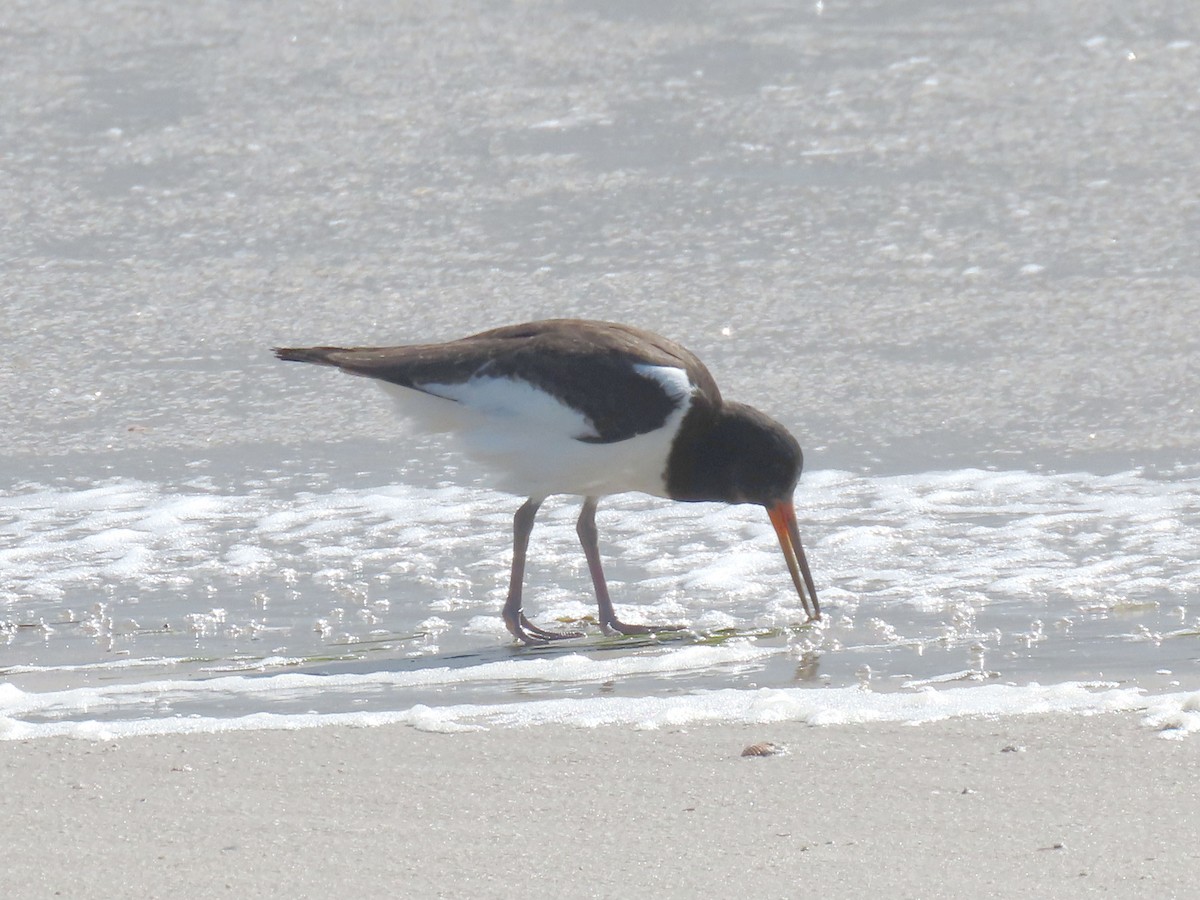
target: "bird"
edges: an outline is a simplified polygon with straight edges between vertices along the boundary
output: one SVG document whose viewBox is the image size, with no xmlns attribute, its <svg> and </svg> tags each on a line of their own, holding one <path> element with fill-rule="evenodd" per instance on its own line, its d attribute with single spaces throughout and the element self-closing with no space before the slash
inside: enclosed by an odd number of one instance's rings
<svg viewBox="0 0 1200 900">
<path fill-rule="evenodd" d="M 758 505 L 765 507 L 809 622 L 821 618 L 819 602 L 798 529 L 793 498 L 804 462 L 800 444 L 784 426 L 751 406 L 724 400 L 710 371 L 689 349 L 649 331 L 619 323 L 562 318 L 503 326 L 447 342 L 390 346 L 272 348 L 278 360 L 318 364 L 375 380 L 396 400 L 401 415 L 428 432 L 449 434 L 465 456 L 489 475 L 492 488 L 527 498 L 514 515 L 511 574 L 502 620 L 514 639 L 528 646 L 584 636 L 578 631 L 551 631 L 532 624 L 523 613 L 522 594 L 528 543 L 540 505 L 552 494 L 576 495 L 584 498 L 576 526 L 597 599 L 599 628 L 607 635 L 652 634 L 681 628 L 624 623 L 616 617 L 603 572 L 595 516 L 599 499 L 616 493 L 639 492 L 676 501 Z"/>
</svg>

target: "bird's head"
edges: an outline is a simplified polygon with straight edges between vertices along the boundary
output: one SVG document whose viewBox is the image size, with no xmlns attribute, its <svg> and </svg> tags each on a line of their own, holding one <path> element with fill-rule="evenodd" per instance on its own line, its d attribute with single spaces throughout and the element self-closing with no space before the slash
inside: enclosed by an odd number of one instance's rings
<svg viewBox="0 0 1200 900">
<path fill-rule="evenodd" d="M 726 403 L 709 415 L 684 422 L 669 464 L 668 492 L 677 500 L 757 504 L 765 507 L 778 537 L 792 579 L 806 611 L 813 618 L 820 618 L 820 609 L 808 564 L 801 544 L 793 503 L 793 494 L 803 466 L 803 455 L 798 442 L 782 425 L 754 408 L 739 403 Z"/>
</svg>

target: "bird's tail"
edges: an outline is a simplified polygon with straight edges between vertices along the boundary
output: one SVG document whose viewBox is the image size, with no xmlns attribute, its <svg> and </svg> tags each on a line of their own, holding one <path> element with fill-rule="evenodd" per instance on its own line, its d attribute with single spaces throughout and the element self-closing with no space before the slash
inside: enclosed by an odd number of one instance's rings
<svg viewBox="0 0 1200 900">
<path fill-rule="evenodd" d="M 271 348 L 278 359 L 286 361 L 292 361 L 305 362 L 324 365 L 337 366 L 338 364 L 331 359 L 331 354 L 339 352 L 343 348 L 331 347 L 289 348 L 278 348 Z"/>
</svg>

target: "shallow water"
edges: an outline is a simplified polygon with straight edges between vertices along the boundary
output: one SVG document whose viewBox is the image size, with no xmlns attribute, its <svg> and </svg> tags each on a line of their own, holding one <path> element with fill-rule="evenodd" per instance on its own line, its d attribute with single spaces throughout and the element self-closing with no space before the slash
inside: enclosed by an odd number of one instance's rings
<svg viewBox="0 0 1200 900">
<path fill-rule="evenodd" d="M 0 498 L 1 565 L 6 572 L 3 679 L 27 691 L 141 682 L 157 716 L 251 713 L 264 696 L 197 689 L 171 701 L 149 682 L 280 672 L 369 676 L 344 683 L 314 681 L 269 694 L 272 712 L 332 712 L 529 698 L 672 694 L 698 689 L 866 686 L 879 692 L 992 682 L 1102 682 L 1159 691 L 1200 688 L 1200 619 L 1192 602 L 1198 589 L 1192 537 L 1200 526 L 1200 476 L 1185 472 L 1167 480 L 1130 472 L 1107 476 L 964 470 L 878 477 L 823 470 L 806 475 L 799 494 L 809 550 L 826 613 L 821 624 L 806 623 L 765 516 L 755 507 L 677 504 L 631 495 L 611 499 L 599 516 L 611 583 L 621 614 L 630 620 L 687 626 L 654 639 L 607 639 L 588 625 L 589 637 L 545 648 L 513 647 L 498 614 L 506 588 L 510 514 L 518 501 L 482 489 L 429 482 L 413 471 L 402 485 L 347 486 L 344 481 L 371 481 L 366 469 L 347 480 L 289 461 L 252 479 L 217 478 L 197 463 L 187 481 L 171 483 L 112 478 L 91 487 L 24 484 Z M 577 623 L 594 613 L 594 602 L 572 525 L 577 506 L 565 498 L 549 504 L 534 540 L 526 610 L 536 621 Z M 531 662 L 588 659 L 555 676 Z"/>
<path fill-rule="evenodd" d="M 903 4 L 496 4 L 215 7 L 144 2 L 14 5 L 0 34 L 0 129 L 0 679 L 33 693 L 141 683 L 104 713 L 81 694 L 49 717 L 234 715 L 264 708 L 266 692 L 160 691 L 162 684 L 244 673 L 333 673 L 347 678 L 281 689 L 271 709 L 335 711 L 570 696 L 674 696 L 703 688 L 867 685 L 878 693 L 987 682 L 1105 681 L 1155 691 L 1196 688 L 1199 652 L 1200 270 L 1197 266 L 1200 15 L 1194 5 L 927 3 Z M 690 628 L 660 646 L 593 638 L 542 651 L 511 647 L 499 623 L 514 499 L 490 493 L 434 441 L 402 433 L 381 394 L 360 381 L 274 362 L 271 345 L 442 339 L 507 322 L 561 314 L 628 321 L 678 338 L 708 362 L 727 396 L 759 405 L 797 433 L 808 461 L 796 502 L 827 619 L 804 627 L 765 516 L 755 510 L 669 504 L 630 494 L 601 506 L 602 549 L 621 614 Z M 548 503 L 535 534 L 526 605 L 537 621 L 576 620 L 594 608 L 573 531 L 574 503 Z"/>
</svg>

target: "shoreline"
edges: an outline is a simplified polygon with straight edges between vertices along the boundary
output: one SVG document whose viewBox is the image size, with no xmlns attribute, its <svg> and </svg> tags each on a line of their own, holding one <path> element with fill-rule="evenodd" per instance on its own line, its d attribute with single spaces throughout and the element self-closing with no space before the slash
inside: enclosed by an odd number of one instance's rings
<svg viewBox="0 0 1200 900">
<path fill-rule="evenodd" d="M 175 680 L 83 687 L 37 694 L 0 681 L 0 742 L 63 738 L 103 741 L 152 736 L 259 731 L 296 731 L 321 728 L 406 726 L 432 733 L 457 733 L 528 727 L 627 727 L 649 731 L 715 724 L 744 725 L 793 724 L 823 726 L 891 723 L 913 725 L 963 718 L 1001 718 L 1050 713 L 1086 715 L 1115 712 L 1141 713 L 1145 727 L 1178 739 L 1200 730 L 1200 691 L 1188 690 L 1157 693 L 1112 682 L 1063 682 L 1050 685 L 994 683 L 937 689 L 928 684 L 908 691 L 877 692 L 865 687 L 717 689 L 660 695 L 600 695 L 442 704 L 369 702 L 366 692 L 409 683 L 407 674 L 385 673 L 318 675 L 283 673 L 268 677 L 234 675 L 199 681 Z M 522 671 L 531 679 L 559 677 L 567 683 L 600 682 L 603 674 L 589 658 L 572 657 L 529 664 Z M 688 648 L 672 655 L 711 654 L 714 648 Z M 338 705 L 330 699 L 346 689 Z M 208 705 L 199 713 L 196 698 Z"/>
</svg>

